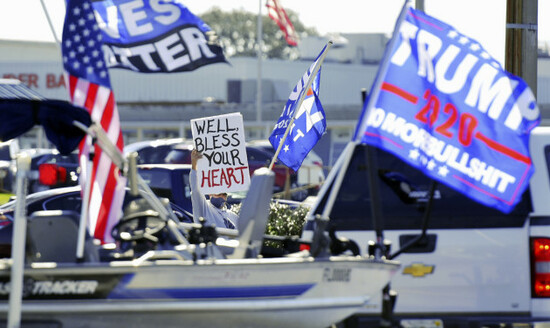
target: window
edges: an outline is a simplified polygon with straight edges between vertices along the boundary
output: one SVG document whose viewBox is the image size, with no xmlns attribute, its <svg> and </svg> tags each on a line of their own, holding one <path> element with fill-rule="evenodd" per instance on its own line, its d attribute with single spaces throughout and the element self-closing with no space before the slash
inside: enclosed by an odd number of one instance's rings
<svg viewBox="0 0 550 328">
<path fill-rule="evenodd" d="M 405 163 L 396 157 L 377 148 L 373 148 L 374 160 L 379 178 L 377 182 L 379 194 L 381 200 L 380 209 L 384 229 L 420 229 L 425 208 L 428 200 L 427 196 L 432 180 L 418 170 Z M 428 227 L 432 229 L 507 227 L 522 226 L 532 208 L 528 189 L 523 195 L 521 200 L 512 212 L 507 215 L 497 210 L 482 205 L 441 183 L 437 183 L 430 221 Z M 331 223 L 336 225 L 338 230 L 369 230 L 373 228 L 366 156 L 366 146 L 360 144 L 355 150 L 330 216 Z M 320 205 L 315 211 L 316 215 L 322 213 L 327 198 L 325 194 Z"/>
<path fill-rule="evenodd" d="M 267 165 L 269 165 L 272 159 L 272 158 L 271 154 L 261 150 L 250 147 L 246 148 L 247 155 L 247 159 L 249 163 L 254 163 L 259 164 L 264 163 Z"/>
<path fill-rule="evenodd" d="M 169 198 L 167 199 L 173 200 L 172 194 L 172 190 L 171 175 L 170 171 L 153 169 L 139 169 L 138 173 L 149 186 L 154 193 L 159 197 Z"/>
<path fill-rule="evenodd" d="M 191 157 L 192 149 L 184 149 L 178 148 L 180 149 L 173 149 L 166 155 L 165 160 L 166 163 L 177 164 L 191 164 Z"/>
<path fill-rule="evenodd" d="M 168 145 L 164 145 L 160 146 L 152 147 L 147 147 L 142 149 L 138 151 L 138 164 L 154 164 L 165 163 L 166 161 L 165 159 L 168 153 L 172 150 L 172 146 Z"/>
</svg>

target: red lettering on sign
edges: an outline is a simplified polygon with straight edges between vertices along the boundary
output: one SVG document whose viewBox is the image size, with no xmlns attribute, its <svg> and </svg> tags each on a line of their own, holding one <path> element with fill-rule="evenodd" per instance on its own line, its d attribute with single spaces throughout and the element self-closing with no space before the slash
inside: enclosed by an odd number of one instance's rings
<svg viewBox="0 0 550 328">
<path fill-rule="evenodd" d="M 33 73 L 34 74 L 29 74 L 28 77 L 27 86 L 30 87 L 34 86 L 34 87 L 38 88 L 38 75 Z"/>
<path fill-rule="evenodd" d="M 241 167 L 231 167 L 214 169 L 202 171 L 201 183 L 201 187 L 210 187 L 223 186 L 229 188 L 234 184 L 243 184 L 245 181 L 244 177 L 244 173 L 247 168 L 245 165 Z"/>
<path fill-rule="evenodd" d="M 31 74 L 25 73 L 15 74 L 9 73 L 3 74 L 3 78 L 8 79 L 16 79 L 27 85 L 29 87 L 33 87 L 38 88 L 38 75 L 34 73 L 29 73 Z"/>
<path fill-rule="evenodd" d="M 49 72 L 46 76 L 46 88 L 51 89 L 56 88 L 65 87 L 64 76 L 63 74 L 59 74 L 59 77 L 57 78 L 56 74 L 50 73 Z"/>
</svg>

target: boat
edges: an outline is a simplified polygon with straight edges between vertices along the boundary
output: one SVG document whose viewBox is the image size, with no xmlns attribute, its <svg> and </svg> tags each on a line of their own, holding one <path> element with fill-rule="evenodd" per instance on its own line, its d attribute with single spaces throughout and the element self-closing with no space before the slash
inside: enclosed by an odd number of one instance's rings
<svg viewBox="0 0 550 328">
<path fill-rule="evenodd" d="M 72 211 L 39 211 L 26 218 L 23 201 L 16 209 L 13 233 L 12 258 L 0 259 L 0 321 L 8 322 L 8 327 L 154 327 L 328 327 L 343 320 L 365 306 L 381 306 L 380 294 L 399 267 L 399 263 L 380 256 L 364 255 L 344 251 L 332 254 L 329 245 L 332 241 L 324 229 L 327 221 L 321 217 L 309 249 L 271 257 L 262 256 L 261 250 L 274 180 L 274 173 L 267 168 L 256 171 L 241 210 L 238 231 L 214 228 L 200 224 L 186 224 L 179 222 L 163 199 L 157 198 L 134 170 L 135 158 L 124 158 L 109 141 L 104 131 L 86 116 L 84 111 L 68 103 L 40 101 L 49 112 L 45 116 L 35 112 L 41 108 L 24 100 L 16 106 L 18 115 L 27 110 L 32 118 L 59 116 L 65 120 L 55 120 L 52 133 L 47 120 L 40 122 L 48 134 L 70 132 L 74 140 L 62 145 L 57 144 L 62 138 L 51 140 L 59 148 L 67 149 L 77 145 L 81 137 L 89 133 L 128 177 L 130 188 L 143 196 L 132 202 L 112 232 L 120 244 L 115 249 L 94 244 L 83 227 L 80 213 Z M 26 181 L 24 159 L 18 159 L 17 186 L 23 186 Z M 0 119 L 10 120 L 9 109 L 0 102 Z M 9 135 L 0 129 L 1 138 L 26 132 L 13 132 L 14 126 L 9 124 Z M 25 188 L 17 188 L 17 199 L 25 199 Z"/>
<path fill-rule="evenodd" d="M 232 327 L 327 327 L 344 319 L 372 301 L 370 295 L 376 295 L 387 283 L 397 265 L 355 257 L 339 257 L 315 258 L 306 255 L 277 258 L 215 259 L 187 259 L 180 250 L 168 251 L 151 251 L 136 259 L 116 261 L 108 263 L 59 263 L 49 262 L 33 263 L 25 266 L 21 313 L 22 322 L 40 327 L 83 327 L 84 322 L 86 327 Z M 6 260 L 0 264 L 0 292 L 3 299 L 0 311 L 3 319 L 7 319 L 10 273 L 10 262 Z"/>
<path fill-rule="evenodd" d="M 166 252 L 152 251 L 132 261 L 115 261 L 108 263 L 61 264 L 48 262 L 32 264 L 25 268 L 24 290 L 21 311 L 23 322 L 44 326 L 57 324 L 61 327 L 81 327 L 83 322 L 89 327 L 122 327 L 152 327 L 156 325 L 170 327 L 180 323 L 185 327 L 328 327 L 331 323 L 341 321 L 371 301 L 369 297 L 382 289 L 388 280 L 393 265 L 356 258 L 339 258 L 315 259 L 309 256 L 263 259 L 213 259 L 195 260 L 183 258 L 178 251 Z M 6 260 L 0 268 L 0 283 L 2 287 L 2 295 L 7 301 L 10 267 Z M 4 317 L 8 312 L 8 303 L 4 302 L 0 309 Z"/>
</svg>

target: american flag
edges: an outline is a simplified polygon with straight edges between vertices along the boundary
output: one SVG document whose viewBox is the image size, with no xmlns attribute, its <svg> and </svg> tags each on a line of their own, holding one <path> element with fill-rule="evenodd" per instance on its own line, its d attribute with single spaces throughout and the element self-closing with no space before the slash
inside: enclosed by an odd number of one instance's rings
<svg viewBox="0 0 550 328">
<path fill-rule="evenodd" d="M 102 50 L 102 37 L 93 12 L 91 3 L 86 0 L 68 0 L 62 40 L 62 51 L 63 63 L 68 84 L 70 99 L 73 104 L 87 109 L 91 115 L 93 121 L 100 125 L 106 132 L 112 143 L 116 145 L 119 150 L 123 150 L 123 138 L 117 109 L 109 78 L 108 70 Z M 84 191 L 85 183 L 91 183 L 91 189 L 88 213 L 88 226 L 94 237 L 104 242 L 112 242 L 110 231 L 120 218 L 126 182 L 108 156 L 95 144 L 92 169 L 90 173 L 86 172 L 88 156 L 90 152 L 90 144 L 84 140 L 80 145 L 81 169 L 80 181 Z"/>
<path fill-rule="evenodd" d="M 297 46 L 298 37 L 294 28 L 285 11 L 282 6 L 281 7 L 277 0 L 267 0 L 266 5 L 268 9 L 268 13 L 269 17 L 275 21 L 282 31 L 288 44 L 292 46 Z"/>
</svg>

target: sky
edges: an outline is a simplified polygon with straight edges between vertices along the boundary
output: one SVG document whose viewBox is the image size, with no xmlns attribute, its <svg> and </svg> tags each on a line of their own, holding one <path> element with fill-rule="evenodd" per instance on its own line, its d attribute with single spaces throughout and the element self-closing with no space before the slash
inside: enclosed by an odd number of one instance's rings
<svg viewBox="0 0 550 328">
<path fill-rule="evenodd" d="M 322 36 L 328 33 L 384 33 L 391 35 L 398 15 L 403 4 L 403 0 L 340 0 L 336 1 L 304 0 L 279 0 L 281 5 L 298 13 L 300 21 L 308 27 L 315 27 Z M 478 41 L 494 58 L 503 64 L 504 58 L 506 7 L 506 0 L 425 0 L 425 9 L 426 13 L 454 27 L 463 34 Z M 65 0 L 5 0 L 0 2 L 0 39 L 47 41 L 55 41 L 42 6 L 45 6 L 57 35 L 60 40 L 64 16 Z M 266 15 L 265 0 L 181 0 L 193 13 L 199 15 L 214 6 L 218 6 L 223 10 L 243 9 L 255 13 L 260 10 L 260 1 L 264 5 L 261 12 Z M 550 17 L 550 1 L 538 0 L 538 32 L 539 42 L 544 41 L 550 45 L 550 20 L 545 18 Z"/>
</svg>

